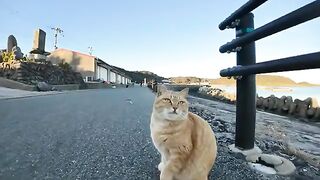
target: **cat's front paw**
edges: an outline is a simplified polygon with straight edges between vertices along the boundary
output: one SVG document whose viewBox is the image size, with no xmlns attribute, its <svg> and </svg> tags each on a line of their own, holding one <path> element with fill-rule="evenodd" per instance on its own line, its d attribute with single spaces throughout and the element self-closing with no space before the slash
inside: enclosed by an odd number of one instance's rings
<svg viewBox="0 0 320 180">
<path fill-rule="evenodd" d="M 158 166 L 158 170 L 161 171 L 162 171 L 164 167 L 164 163 L 162 162 L 160 162 Z"/>
</svg>

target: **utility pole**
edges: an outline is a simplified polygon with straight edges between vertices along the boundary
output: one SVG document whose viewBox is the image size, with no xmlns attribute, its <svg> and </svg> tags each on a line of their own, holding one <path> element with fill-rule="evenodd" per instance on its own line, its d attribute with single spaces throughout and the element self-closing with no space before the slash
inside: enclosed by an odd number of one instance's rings
<svg viewBox="0 0 320 180">
<path fill-rule="evenodd" d="M 89 53 L 91 55 L 92 55 L 93 49 L 93 47 L 91 46 L 88 47 Z"/>
<path fill-rule="evenodd" d="M 58 28 L 51 28 L 54 32 L 55 41 L 54 42 L 54 49 L 55 49 L 59 48 L 57 46 L 58 37 L 58 34 L 62 34 L 60 35 L 65 36 L 61 33 L 63 33 L 63 30 L 61 28 L 57 27 Z"/>
</svg>

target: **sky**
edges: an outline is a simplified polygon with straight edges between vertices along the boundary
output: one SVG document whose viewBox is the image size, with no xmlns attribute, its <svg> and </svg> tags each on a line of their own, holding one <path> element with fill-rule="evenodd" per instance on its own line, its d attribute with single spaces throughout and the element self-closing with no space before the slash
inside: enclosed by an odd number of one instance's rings
<svg viewBox="0 0 320 180">
<path fill-rule="evenodd" d="M 63 37 L 58 38 L 58 47 L 86 53 L 90 52 L 87 47 L 92 46 L 94 55 L 110 64 L 130 70 L 148 70 L 165 77 L 180 76 L 195 76 L 205 78 L 219 78 L 219 70 L 236 65 L 236 54 L 219 53 L 219 47 L 235 38 L 235 29 L 220 31 L 217 25 L 248 0 L 226 0 L 222 1 L 206 0 L 163 0 L 159 1 L 151 0 L 85 0 L 57 0 L 53 1 L 23 0 L 15 0 L 13 4 L 11 0 L 0 0 L 2 22 L 0 26 L 0 49 L 6 48 L 7 38 L 11 33 L 16 37 L 18 44 L 24 53 L 28 53 L 32 49 L 33 34 L 36 29 L 40 28 L 46 31 L 46 50 L 50 52 L 53 48 L 54 36 L 51 27 L 59 27 L 64 30 Z M 261 40 L 256 41 L 256 52 L 257 62 L 261 62 L 281 58 L 320 51 L 320 18 L 317 18 Z M 312 0 L 270 0 L 253 11 L 255 20 L 255 29 L 302 6 L 312 2 Z M 320 69 L 289 72 L 283 72 L 277 74 L 289 77 L 298 82 L 305 81 L 320 84 Z"/>
</svg>

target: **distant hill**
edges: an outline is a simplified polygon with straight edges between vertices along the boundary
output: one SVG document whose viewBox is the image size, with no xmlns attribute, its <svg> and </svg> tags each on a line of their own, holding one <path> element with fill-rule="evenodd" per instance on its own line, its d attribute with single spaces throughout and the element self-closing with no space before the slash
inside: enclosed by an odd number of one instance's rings
<svg viewBox="0 0 320 180">
<path fill-rule="evenodd" d="M 281 76 L 273 75 L 257 75 L 256 78 L 256 82 L 258 86 L 320 86 L 320 85 L 313 84 L 306 82 L 297 83 L 289 78 Z M 216 79 L 204 79 L 198 80 L 201 78 L 193 77 L 174 77 L 170 78 L 172 82 L 174 82 L 178 84 L 192 84 L 200 82 L 198 81 L 204 82 L 208 82 L 211 84 L 231 85 L 235 85 L 236 81 L 234 79 L 230 79 L 223 77 Z"/>
<path fill-rule="evenodd" d="M 220 77 L 222 78 L 214 79 L 210 80 L 210 84 L 216 84 L 231 85 L 235 85 L 236 81 L 233 79 L 232 78 L 230 79 L 224 77 Z"/>
<path fill-rule="evenodd" d="M 152 80 L 157 80 L 155 81 L 160 82 L 165 78 L 153 73 L 149 71 L 128 71 L 124 69 L 114 66 L 112 66 L 116 69 L 121 72 L 123 72 L 132 79 L 133 82 L 137 82 L 139 83 L 145 80 L 143 79 L 146 78 L 147 82 L 151 81 Z"/>
<path fill-rule="evenodd" d="M 158 75 L 148 71 L 129 71 L 129 74 L 128 75 L 134 80 L 132 81 L 139 82 L 144 81 L 144 78 L 146 78 L 147 82 L 154 80 L 158 82 L 160 82 L 164 79 L 166 78 L 159 76 Z"/>
<path fill-rule="evenodd" d="M 316 84 L 312 84 L 307 82 L 299 82 L 298 84 L 301 86 L 320 86 Z"/>
</svg>

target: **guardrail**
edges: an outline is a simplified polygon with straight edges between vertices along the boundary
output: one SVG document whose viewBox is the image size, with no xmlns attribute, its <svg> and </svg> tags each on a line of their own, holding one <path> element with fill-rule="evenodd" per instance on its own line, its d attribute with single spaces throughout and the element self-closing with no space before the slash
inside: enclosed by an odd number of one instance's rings
<svg viewBox="0 0 320 180">
<path fill-rule="evenodd" d="M 236 127 L 235 146 L 244 150 L 254 148 L 255 132 L 256 110 L 256 83 L 255 74 L 266 73 L 288 71 L 310 69 L 320 68 L 320 52 L 291 57 L 284 58 L 260 63 L 256 63 L 255 48 L 255 41 L 266 37 L 292 27 L 318 17 L 320 16 L 320 0 L 314 1 L 267 24 L 256 29 L 254 29 L 254 15 L 250 12 L 268 0 L 250 0 L 224 20 L 219 26 L 220 30 L 235 28 L 236 32 L 236 39 L 221 46 L 219 50 L 222 53 L 229 52 L 237 52 L 237 65 L 236 67 L 224 69 L 219 72 L 222 77 L 228 77 L 235 76 L 237 80 Z"/>
</svg>

